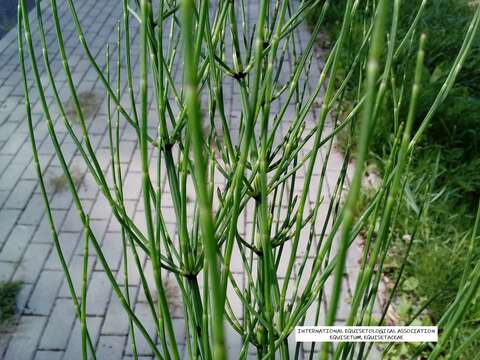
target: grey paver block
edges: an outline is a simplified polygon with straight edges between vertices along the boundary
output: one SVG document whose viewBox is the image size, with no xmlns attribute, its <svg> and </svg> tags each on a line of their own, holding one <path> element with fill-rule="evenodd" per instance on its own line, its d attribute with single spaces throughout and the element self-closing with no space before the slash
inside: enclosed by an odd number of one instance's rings
<svg viewBox="0 0 480 360">
<path fill-rule="evenodd" d="M 37 176 L 36 169 L 33 162 L 31 162 L 26 168 L 23 173 L 21 177 L 22 179 L 37 180 Z M 53 156 L 51 155 L 39 155 L 39 160 L 41 169 L 43 172 L 47 168 L 51 161 Z"/>
<path fill-rule="evenodd" d="M 8 346 L 9 341 L 11 337 L 12 336 L 7 335 L 5 336 L 0 337 L 0 356 L 3 356 L 4 352 L 5 353 Z"/>
<path fill-rule="evenodd" d="M 63 277 L 63 273 L 59 271 L 48 271 L 44 270 L 40 275 L 39 279 L 36 284 L 29 301 L 27 305 L 28 311 L 33 314 L 40 315 L 49 315 L 51 310 L 53 307 L 60 284 Z"/>
<path fill-rule="evenodd" d="M 37 184 L 36 181 L 28 180 L 20 180 L 16 185 L 6 202 L 4 207 L 12 208 L 23 209 L 26 205 L 29 200 L 34 189 Z"/>
<path fill-rule="evenodd" d="M 103 322 L 101 333 L 108 335 L 124 335 L 128 334 L 129 326 L 129 322 L 127 314 L 123 307 L 120 303 L 116 295 L 113 292 L 111 295 L 109 304 L 106 311 L 104 323 Z M 129 289 L 131 302 L 133 303 L 136 296 L 137 291 L 137 287 L 130 287 Z"/>
<path fill-rule="evenodd" d="M 2 153 L 7 154 L 16 154 L 22 146 L 27 146 L 29 145 L 24 143 L 26 142 L 28 136 L 25 134 L 16 134 L 16 136 L 10 136 L 5 144 L 2 149 Z"/>
<path fill-rule="evenodd" d="M 83 260 L 83 256 L 73 256 L 73 257 L 68 267 L 71 278 L 75 291 L 78 297 L 80 295 L 82 280 Z M 67 297 L 65 298 L 71 297 L 70 291 L 66 281 L 66 277 L 64 275 L 64 280 L 60 289 L 59 293 L 59 297 Z M 95 259 L 93 256 L 89 256 L 88 263 L 88 274 L 91 274 L 94 265 Z"/>
<path fill-rule="evenodd" d="M 99 271 L 94 271 L 90 282 L 88 287 L 87 302 L 87 315 L 104 315 L 106 311 L 112 288 L 107 276 L 106 273 Z"/>
<path fill-rule="evenodd" d="M 121 146 L 120 149 L 120 161 L 123 162 L 129 163 L 135 148 L 136 144 L 136 142 L 132 141 L 123 141 Z"/>
<path fill-rule="evenodd" d="M 65 189 L 60 189 L 56 191 L 55 192 L 50 202 L 50 205 L 51 209 L 60 210 L 58 209 L 64 210 L 68 210 L 73 202 L 73 198 L 68 188 L 68 187 L 67 183 Z M 53 189 L 50 190 L 53 191 Z"/>
<path fill-rule="evenodd" d="M 242 339 L 236 331 L 232 328 L 230 324 L 226 324 L 225 327 L 225 334 L 227 345 L 227 349 L 229 358 L 233 359 L 238 358 L 241 351 L 242 343 Z"/>
<path fill-rule="evenodd" d="M 13 156 L 8 154 L 0 154 L 0 174 L 4 173 L 3 172 L 8 166 Z M 0 127 L 0 132 L 2 131 L 2 127 Z"/>
<path fill-rule="evenodd" d="M 9 192 L 6 190 L 0 190 L 0 208 L 2 208 L 4 203 L 5 203 L 5 202 L 9 195 Z"/>
<path fill-rule="evenodd" d="M 81 234 L 79 233 L 59 233 L 59 239 L 61 250 L 66 262 L 68 263 L 72 257 L 75 249 L 78 245 Z M 49 255 L 44 267 L 45 269 L 54 270 L 62 270 L 62 268 L 58 253 L 55 247 L 56 246 L 52 246 L 52 250 Z"/>
<path fill-rule="evenodd" d="M 124 179 L 124 198 L 127 199 L 137 199 L 140 197 L 141 187 L 142 186 L 141 181 L 141 175 L 140 173 L 128 172 Z"/>
<path fill-rule="evenodd" d="M 77 210 L 76 206 L 72 204 L 69 209 L 62 225 L 61 228 L 62 231 L 77 232 L 79 232 L 83 230 L 83 225 L 79 216 L 78 210 Z"/>
<path fill-rule="evenodd" d="M 130 248 L 127 248 L 127 269 L 129 285 L 140 285 L 140 275 L 138 271 L 138 268 L 136 264 L 135 258 Z M 117 280 L 119 284 L 124 284 L 124 269 L 125 265 L 122 258 L 122 262 L 119 270 L 117 274 Z M 142 266 L 145 262 L 145 255 L 143 252 L 139 252 L 138 257 L 139 255 L 139 261 Z"/>
<path fill-rule="evenodd" d="M 46 317 L 36 316 L 22 316 L 18 327 L 15 334 L 9 344 L 4 359 L 7 360 L 30 360 L 35 352 L 38 340 L 40 337 L 46 321 Z"/>
<path fill-rule="evenodd" d="M 145 213 L 144 211 L 137 211 L 134 216 L 133 221 L 137 227 L 144 235 L 147 234 L 147 229 Z"/>
<path fill-rule="evenodd" d="M 11 262 L 0 261 L 0 281 L 9 281 L 13 274 L 15 270 L 16 264 L 15 264 Z"/>
<path fill-rule="evenodd" d="M 0 89 L 0 102 L 2 102 L 6 100 L 10 94 L 13 89 L 13 86 L 2 86 Z"/>
<path fill-rule="evenodd" d="M 27 283 L 31 283 L 35 282 L 51 249 L 51 245 L 45 244 L 39 244 L 31 243 L 27 248 L 21 262 L 18 267 L 16 271 L 13 279 L 21 281 Z"/>
<path fill-rule="evenodd" d="M 107 220 L 92 219 L 91 221 L 90 219 L 90 227 L 98 243 L 102 244 L 106 231 L 108 222 Z M 76 254 L 79 255 L 83 255 L 83 245 L 77 248 Z M 92 254 L 96 253 L 92 247 L 90 254 Z"/>
<path fill-rule="evenodd" d="M 76 321 L 67 346 L 64 357 L 65 360 L 82 360 L 81 339 L 81 327 L 79 321 Z M 100 326 L 101 326 L 102 318 L 98 317 L 87 317 L 87 326 L 92 342 L 95 344 L 98 338 Z"/>
<path fill-rule="evenodd" d="M 106 260 L 109 266 L 113 270 L 118 270 L 122 259 L 123 251 L 122 237 L 121 233 L 106 233 L 102 245 L 102 250 L 104 254 Z M 102 270 L 103 268 L 102 264 L 98 261 L 95 267 L 96 270 Z M 124 240 L 128 243 L 128 238 Z"/>
<path fill-rule="evenodd" d="M 96 353 L 98 359 L 107 360 L 117 360 L 122 358 L 123 351 L 125 344 L 126 340 L 126 336 L 119 336 L 101 335 L 97 347 L 97 355 Z"/>
<path fill-rule="evenodd" d="M 48 217 L 46 213 L 45 213 L 33 237 L 32 242 L 37 243 L 44 243 L 51 244 L 53 240 L 52 239 L 52 235 Z M 52 216 L 57 232 L 64 219 L 66 214 L 66 210 L 52 210 Z"/>
<path fill-rule="evenodd" d="M 22 174 L 25 169 L 25 164 L 18 164 L 10 163 L 10 164 L 3 173 L 0 179 L 0 189 L 5 190 L 12 191 L 15 187 Z"/>
<path fill-rule="evenodd" d="M 72 327 L 75 320 L 75 313 L 73 301 L 70 299 L 58 299 L 49 318 L 41 339 L 39 347 L 42 349 L 54 349 L 56 350 L 65 349 L 67 345 Z"/>
<path fill-rule="evenodd" d="M 80 218 L 78 211 L 75 205 L 72 205 L 68 211 L 61 228 L 62 231 L 83 231 L 83 225 Z M 82 203 L 83 209 L 85 213 L 88 213 L 92 205 L 92 200 L 83 200 Z"/>
<path fill-rule="evenodd" d="M 33 235 L 34 227 L 26 225 L 16 225 L 13 229 L 4 246 L 0 254 L 0 260 L 7 261 L 16 262 L 20 261 L 24 251 L 25 250 Z"/>
<path fill-rule="evenodd" d="M 78 191 L 78 196 L 79 194 L 80 199 L 88 199 L 93 200 L 96 198 L 99 191 L 94 179 L 90 173 L 86 173 L 84 178 Z"/>
<path fill-rule="evenodd" d="M 0 244 L 2 244 L 5 240 L 9 234 L 21 212 L 20 210 L 7 209 L 4 209 L 0 210 L 0 229 L 2 229 L 0 233 Z"/>
<path fill-rule="evenodd" d="M 18 224 L 35 225 L 39 224 L 45 212 L 45 207 L 43 199 L 40 194 L 34 194 L 28 203 L 20 218 Z"/>
<path fill-rule="evenodd" d="M 186 340 L 185 328 L 185 324 L 184 319 L 172 319 L 173 326 L 175 337 L 177 341 L 177 344 L 185 344 Z"/>
<path fill-rule="evenodd" d="M 145 327 L 152 340 L 155 341 L 155 329 L 153 324 L 151 320 L 151 315 L 150 310 L 147 304 L 143 303 L 137 303 L 135 308 L 135 312 L 137 316 L 142 323 Z M 147 341 L 143 336 L 136 336 L 137 351 L 139 355 L 153 355 L 153 351 Z M 131 339 L 129 335 L 127 342 L 125 353 L 128 355 L 132 355 L 131 346 L 130 348 Z"/>
<path fill-rule="evenodd" d="M 22 164 L 27 165 L 31 162 L 33 158 L 32 153 L 30 146 L 29 147 L 30 143 L 28 140 L 17 152 L 14 158 L 13 157 L 12 163 L 17 164 Z M 19 131 L 18 127 L 16 131 Z M 20 123 L 23 124 L 27 124 L 25 123 Z"/>
<path fill-rule="evenodd" d="M 92 210 L 90 216 L 91 219 L 109 219 L 109 218 L 111 214 L 111 210 L 110 205 L 107 200 L 103 195 L 104 194 L 100 194 L 98 198 L 96 200 L 92 208 Z"/>
<path fill-rule="evenodd" d="M 16 305 L 19 313 L 22 313 L 26 306 L 27 302 L 29 299 L 32 292 L 34 286 L 32 284 L 28 284 L 24 283 L 26 284 L 22 284 L 21 290 L 17 296 L 16 301 Z"/>
</svg>

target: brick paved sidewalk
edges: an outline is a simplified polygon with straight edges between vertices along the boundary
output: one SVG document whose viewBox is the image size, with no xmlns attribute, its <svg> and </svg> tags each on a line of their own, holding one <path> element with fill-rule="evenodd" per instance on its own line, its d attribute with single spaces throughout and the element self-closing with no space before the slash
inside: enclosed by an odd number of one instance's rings
<svg viewBox="0 0 480 360">
<path fill-rule="evenodd" d="M 12 29 L 0 42 L 0 281 L 21 280 L 24 284 L 18 299 L 19 323 L 10 333 L 0 335 L 0 358 L 11 360 L 32 359 L 62 359 L 73 360 L 81 358 L 79 322 L 75 318 L 71 299 L 53 246 L 41 196 L 33 165 L 24 109 L 20 70 L 17 58 L 16 30 Z M 111 287 L 95 256 L 91 256 L 89 274 L 88 325 L 99 359 L 131 359 L 127 317 L 112 292 Z M 51 194 L 53 212 L 65 256 L 69 263 L 76 287 L 80 287 L 80 271 L 82 264 L 82 227 L 69 192 L 62 189 L 61 171 L 42 119 L 42 113 L 38 98 L 34 96 L 32 100 L 41 165 L 45 172 L 48 187 Z M 63 130 L 59 130 L 62 149 L 81 184 L 80 197 L 91 218 L 91 225 L 103 247 L 107 249 L 108 261 L 122 284 L 121 246 L 118 240 L 120 227 L 112 216 L 107 203 L 90 177 L 85 175 L 86 170 L 71 140 Z M 107 42 L 115 42 L 115 23 L 121 16 L 121 3 L 105 0 L 85 0 L 78 3 L 78 15 L 87 32 L 87 40 L 98 58 L 102 58 Z M 140 194 L 140 165 L 136 135 L 131 127 L 125 126 L 122 135 L 122 159 L 124 159 L 126 204 L 135 221 L 142 224 L 144 216 Z M 64 23 L 64 35 L 75 81 L 80 91 L 92 91 L 104 104 L 103 87 L 83 56 L 65 2 L 58 6 Z M 94 146 L 102 165 L 108 171 L 109 159 L 105 107 L 101 105 L 89 127 Z M 344 320 L 348 307 L 348 297 L 356 275 L 361 251 L 355 244 L 350 251 L 343 298 L 338 320 Z M 63 77 L 51 18 L 46 10 L 44 20 L 47 31 L 47 41 L 50 45 L 53 70 L 62 86 L 61 96 L 69 97 Z M 130 283 L 135 310 L 149 331 L 154 332 L 138 276 L 133 276 Z M 326 195 L 334 188 L 342 163 L 342 156 L 333 151 L 327 169 Z M 240 106 L 234 99 L 233 81 L 224 83 L 224 91 L 230 117 L 238 116 Z M 230 329 L 227 336 L 232 359 L 240 346 L 238 336 Z M 177 339 L 185 339 L 181 310 L 174 322 Z M 310 36 L 306 28 L 302 28 L 297 37 L 297 49 L 302 49 Z M 314 84 L 322 67 L 321 60 L 314 56 L 311 76 Z M 145 359 L 153 356 L 147 345 L 138 335 L 138 349 Z M 241 267 L 232 264 L 240 285 L 244 276 Z M 307 127 L 312 127 L 315 121 L 314 111 L 307 119 Z M 132 34 L 132 44 L 138 44 L 138 30 Z M 258 16 L 254 8 L 250 6 L 250 17 Z M 173 228 L 172 219 L 167 218 L 167 226 Z M 326 208 L 322 208 L 321 218 L 325 216 Z M 50 96 L 46 99 L 52 104 L 54 99 Z M 245 233 L 251 224 L 245 223 Z M 166 207 L 165 214 L 174 209 Z M 312 314 L 307 314 L 307 325 Z M 146 259 L 142 257 L 147 273 Z M 32 24 L 36 22 L 31 14 Z"/>
</svg>

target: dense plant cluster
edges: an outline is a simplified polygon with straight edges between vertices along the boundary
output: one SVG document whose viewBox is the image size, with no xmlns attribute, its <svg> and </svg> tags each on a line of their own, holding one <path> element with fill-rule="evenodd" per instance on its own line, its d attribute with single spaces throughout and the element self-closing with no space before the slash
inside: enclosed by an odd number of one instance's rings
<svg viewBox="0 0 480 360">
<path fill-rule="evenodd" d="M 10 321 L 15 314 L 16 306 L 16 297 L 21 290 L 22 284 L 18 282 L 0 282 L 0 333 L 4 332 L 8 326 Z"/>
</svg>

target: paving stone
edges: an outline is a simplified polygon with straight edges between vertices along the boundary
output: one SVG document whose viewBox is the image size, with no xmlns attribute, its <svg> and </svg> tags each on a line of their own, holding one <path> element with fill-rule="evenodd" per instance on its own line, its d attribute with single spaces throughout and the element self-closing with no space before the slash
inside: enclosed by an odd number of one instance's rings
<svg viewBox="0 0 480 360">
<path fill-rule="evenodd" d="M 185 322 L 184 319 L 172 319 L 173 326 L 175 337 L 177 341 L 177 344 L 186 344 Z"/>
<path fill-rule="evenodd" d="M 137 211 L 134 216 L 133 218 L 133 222 L 144 236 L 146 236 L 147 232 L 147 228 L 146 221 L 145 212 L 143 211 Z"/>
<path fill-rule="evenodd" d="M 237 318 L 243 318 L 243 305 L 241 301 L 230 282 L 229 283 L 227 289 L 227 297 L 233 312 Z M 234 274 L 233 276 L 235 280 L 236 284 L 240 290 L 242 292 L 244 288 L 243 279 L 243 274 Z"/>
<path fill-rule="evenodd" d="M 34 283 L 36 280 L 41 270 L 46 259 L 50 252 L 52 246 L 47 244 L 37 244 L 33 243 L 28 246 L 24 255 L 21 262 L 17 268 L 13 280 L 17 280 L 26 283 Z"/>
<path fill-rule="evenodd" d="M 60 210 L 68 210 L 73 202 L 73 198 L 71 194 L 67 184 L 66 183 L 66 188 L 55 191 L 51 200 L 50 205 L 51 209 Z M 53 193 L 53 188 L 52 191 Z"/>
<path fill-rule="evenodd" d="M 3 154 L 16 154 L 19 150 L 25 143 L 28 137 L 26 134 L 16 134 L 16 136 L 13 136 L 9 137 L 6 143 L 2 148 L 1 150 Z M 28 147 L 29 144 L 24 145 Z"/>
<path fill-rule="evenodd" d="M 10 280 L 15 270 L 16 266 L 16 264 L 11 262 L 0 261 L 0 282 L 4 282 Z"/>
<path fill-rule="evenodd" d="M 126 336 L 117 336 L 101 335 L 97 347 L 97 355 L 96 353 L 98 359 L 107 360 L 117 360 L 122 358 L 123 350 L 126 340 Z"/>
<path fill-rule="evenodd" d="M 16 262 L 20 261 L 24 251 L 25 250 L 33 235 L 34 227 L 25 225 L 16 225 L 13 229 L 5 244 L 0 253 L 0 260 L 7 261 Z"/>
<path fill-rule="evenodd" d="M 32 162 L 28 164 L 28 165 L 21 176 L 21 179 L 32 180 L 37 180 L 37 176 L 36 169 L 33 162 Z M 47 168 L 51 161 L 53 156 L 51 155 L 39 155 L 39 157 L 40 167 L 43 172 Z"/>
<path fill-rule="evenodd" d="M 129 322 L 128 315 L 119 301 L 116 295 L 112 292 L 105 316 L 105 319 L 102 328 L 101 333 L 108 335 L 127 335 L 129 330 Z M 131 302 L 133 303 L 136 297 L 137 289 L 136 287 L 129 287 L 129 291 Z"/>
<path fill-rule="evenodd" d="M 0 247 L 2 246 L 1 244 L 5 241 L 10 232 L 17 220 L 17 219 L 21 212 L 20 210 L 7 209 L 3 209 L 1 210 L 0 211 L 0 229 L 3 229 L 0 233 Z"/>
<path fill-rule="evenodd" d="M 101 247 L 106 260 L 108 264 L 110 269 L 115 271 L 119 269 L 122 260 L 123 250 L 122 237 L 121 233 L 106 233 Z M 102 270 L 103 268 L 102 264 L 98 261 L 95 268 L 97 270 Z M 125 239 L 126 243 L 129 239 Z"/>
<path fill-rule="evenodd" d="M 124 198 L 127 199 L 139 199 L 141 191 L 142 186 L 141 182 L 142 182 L 140 173 L 136 173 L 129 171 L 125 177 L 124 180 Z"/>
<path fill-rule="evenodd" d="M 154 325 L 151 320 L 151 315 L 150 310 L 147 304 L 143 303 L 137 303 L 135 309 L 135 313 L 142 324 L 143 324 L 152 340 L 155 342 L 155 329 Z M 140 336 L 136 336 L 136 342 L 138 355 L 154 355 L 151 347 L 143 336 L 139 335 Z M 132 355 L 131 346 L 130 348 L 131 338 L 129 334 L 129 336 L 126 345 L 125 353 L 128 355 Z"/>
<path fill-rule="evenodd" d="M 86 173 L 84 177 L 78 192 L 79 198 L 83 200 L 86 199 L 95 200 L 99 192 L 97 184 L 96 184 L 94 179 L 90 173 Z"/>
<path fill-rule="evenodd" d="M 3 172 L 8 166 L 10 162 L 10 161 L 13 157 L 13 155 L 4 154 L 0 154 L 0 174 L 4 173 Z M 2 128 L 0 126 L 0 133 Z"/>
<path fill-rule="evenodd" d="M 38 316 L 22 316 L 21 318 L 15 334 L 9 344 L 4 357 L 5 360 L 30 360 L 34 355 L 38 341 L 42 333 L 42 331 L 46 321 L 46 317 Z"/>
<path fill-rule="evenodd" d="M 132 141 L 125 141 L 121 143 L 123 144 L 120 148 L 120 161 L 123 162 L 129 163 L 132 157 L 134 150 L 136 146 L 136 142 Z"/>
<path fill-rule="evenodd" d="M 5 203 L 5 207 L 10 208 L 23 209 L 26 205 L 29 200 L 34 189 L 37 184 L 36 181 L 26 180 L 20 180 L 16 185 Z"/>
<path fill-rule="evenodd" d="M 80 296 L 82 282 L 83 260 L 83 256 L 73 256 L 73 257 L 68 267 L 74 289 L 77 295 L 77 297 Z M 63 282 L 59 292 L 59 297 L 71 298 L 70 290 L 67 283 L 65 276 Z M 88 260 L 88 273 L 91 274 L 94 265 L 95 259 L 93 256 L 90 256 Z"/>
<path fill-rule="evenodd" d="M 0 190 L 0 208 L 2 208 L 4 203 L 5 203 L 5 202 L 9 195 L 9 192 L 5 190 Z"/>
<path fill-rule="evenodd" d="M 61 281 L 63 277 L 63 273 L 59 271 L 50 271 L 44 270 L 40 275 L 39 279 L 36 284 L 29 301 L 28 302 L 27 306 L 29 313 L 37 315 L 49 315 L 51 310 L 53 307 Z"/>
<path fill-rule="evenodd" d="M 37 243 L 44 243 L 49 244 L 53 243 L 51 230 L 48 217 L 46 213 L 45 213 L 32 239 L 32 242 Z M 57 231 L 57 233 L 65 217 L 67 211 L 61 210 L 52 210 L 52 217 Z"/>
<path fill-rule="evenodd" d="M 9 341 L 11 337 L 10 335 L 6 335 L 1 337 L 0 338 L 0 357 L 1 355 L 3 359 L 3 354 L 5 353 L 9 343 Z"/>
<path fill-rule="evenodd" d="M 49 318 L 38 348 L 43 349 L 61 350 L 66 349 L 73 324 L 76 318 L 74 305 L 72 299 L 58 299 Z"/>
<path fill-rule="evenodd" d="M 0 88 L 0 102 L 5 101 L 8 97 L 13 89 L 13 86 L 2 86 L 2 88 Z"/>
<path fill-rule="evenodd" d="M 5 190 L 12 191 L 16 186 L 26 166 L 23 164 L 18 164 L 10 163 L 10 164 L 3 173 L 0 179 L 0 189 Z"/>
<path fill-rule="evenodd" d="M 19 313 L 22 313 L 26 306 L 32 292 L 34 286 L 35 285 L 31 284 L 24 283 L 21 288 L 20 291 L 17 296 L 16 301 L 16 305 Z"/>
<path fill-rule="evenodd" d="M 230 324 L 226 324 L 225 327 L 225 334 L 227 345 L 227 350 L 229 358 L 239 358 L 239 356 L 241 351 L 242 343 L 242 339 L 236 331 L 232 328 Z"/>
<path fill-rule="evenodd" d="M 82 237 L 80 233 L 59 233 L 59 240 L 62 252 L 66 262 L 69 263 L 74 253 L 76 247 L 78 246 L 80 238 Z M 54 270 L 62 270 L 60 259 L 55 246 L 52 246 L 52 250 L 49 255 L 44 267 L 45 269 Z"/>
<path fill-rule="evenodd" d="M 28 141 L 18 150 L 14 157 L 12 161 L 13 164 L 22 164 L 26 166 L 27 165 L 31 162 L 32 162 L 33 157 L 32 155 L 32 151 L 30 146 L 30 142 Z M 16 131 L 20 131 L 17 127 Z M 20 123 L 23 124 L 27 124 L 25 123 Z"/>
<path fill-rule="evenodd" d="M 102 244 L 104 238 L 106 233 L 108 224 L 108 220 L 92 219 L 90 221 L 90 227 L 97 241 L 101 244 Z M 81 252 L 77 251 L 77 254 L 83 254 L 83 247 L 80 247 Z M 93 247 L 92 249 L 92 254 L 93 252 Z"/>
<path fill-rule="evenodd" d="M 80 322 L 76 321 L 73 329 L 64 355 L 64 359 L 73 360 L 78 360 L 82 359 L 81 336 L 81 329 Z M 91 340 L 95 344 L 98 338 L 100 326 L 101 326 L 102 318 L 98 317 L 87 317 L 87 326 Z"/>
<path fill-rule="evenodd" d="M 83 225 L 79 216 L 78 210 L 77 210 L 76 206 L 72 204 L 72 205 L 68 211 L 61 228 L 62 231 L 71 231 L 69 232 L 82 231 L 83 229 Z M 82 203 L 83 209 L 85 213 L 88 213 L 92 205 L 92 200 L 83 200 Z"/>
<path fill-rule="evenodd" d="M 140 276 L 133 251 L 129 248 L 127 251 L 127 269 L 129 285 L 140 285 Z M 118 283 L 124 285 L 124 269 L 125 265 L 122 258 L 122 262 L 119 270 L 117 273 L 117 279 Z M 140 264 L 143 266 L 145 263 L 145 254 L 138 249 L 137 250 Z"/>
<path fill-rule="evenodd" d="M 19 224 L 32 225 L 38 225 L 42 218 L 45 213 L 45 205 L 42 196 L 39 194 L 34 194 L 28 203 L 20 218 L 18 222 Z"/>
<path fill-rule="evenodd" d="M 91 214 L 90 215 L 91 219 L 109 219 L 112 213 L 110 205 L 106 198 L 101 193 L 96 200 L 92 208 Z"/>
<path fill-rule="evenodd" d="M 111 284 L 108 279 L 106 273 L 99 271 L 94 271 L 91 278 L 88 288 L 87 301 L 87 315 L 96 315 L 100 316 L 105 314 L 112 289 Z"/>
</svg>

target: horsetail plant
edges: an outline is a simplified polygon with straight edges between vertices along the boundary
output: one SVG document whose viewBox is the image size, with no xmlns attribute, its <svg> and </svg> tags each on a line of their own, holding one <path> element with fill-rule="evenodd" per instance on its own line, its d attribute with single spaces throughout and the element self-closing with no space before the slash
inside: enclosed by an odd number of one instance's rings
<svg viewBox="0 0 480 360">
<path fill-rule="evenodd" d="M 427 1 L 422 2 L 409 30 L 400 42 L 395 41 L 402 0 L 347 1 L 340 32 L 320 69 L 315 46 L 331 1 L 262 0 L 258 2 L 219 0 L 148 0 L 112 2 L 122 10 L 122 17 L 100 55 L 89 44 L 90 33 L 83 27 L 74 0 L 63 0 L 59 11 L 58 0 L 37 1 L 34 16 L 27 14 L 26 0 L 19 0 L 18 43 L 29 132 L 36 168 L 54 242 L 81 327 L 83 359 L 95 358 L 95 345 L 87 323 L 87 297 L 96 289 L 87 289 L 89 275 L 88 256 L 95 255 L 128 318 L 129 345 L 134 358 L 138 358 L 140 341 L 159 359 L 291 358 L 371 358 L 372 347 L 343 345 L 303 348 L 290 342 L 296 325 L 334 325 L 340 305 L 348 307 L 347 325 L 374 325 L 383 264 L 391 244 L 392 233 L 415 145 L 452 86 L 471 47 L 479 25 L 480 13 L 477 9 L 465 36 L 465 41 L 445 83 L 419 129 L 413 127 L 423 65 L 425 36 L 417 42 L 416 29 Z M 84 229 L 84 250 L 80 292 L 73 278 L 51 210 L 52 195 L 46 188 L 35 133 L 40 125 L 32 116 L 32 97 L 40 102 L 46 127 Z M 387 88 L 399 80 L 393 69 L 398 56 L 417 48 L 415 77 L 410 96 L 392 90 L 396 125 L 393 144 L 383 181 L 364 210 L 357 214 L 362 181 L 371 136 Z M 65 156 L 59 135 L 60 129 L 71 139 L 84 166 L 119 227 L 116 240 L 121 248 L 121 271 L 114 267 L 92 224 L 91 215 L 72 176 L 72 162 Z M 92 116 L 81 107 L 80 94 L 63 34 L 67 12 L 84 55 L 105 96 L 104 108 Z M 467 265 L 457 299 L 440 324 L 450 335 L 475 294 L 479 280 L 471 258 Z M 369 8 L 374 15 L 366 20 L 362 48 L 345 73 L 339 71 L 339 62 L 361 7 Z M 355 163 L 350 165 L 351 141 L 334 177 L 330 165 L 335 153 L 335 135 L 358 124 L 361 128 Z M 349 302 L 342 290 L 350 246 L 358 243 L 362 234 L 367 234 L 361 268 Z M 176 281 L 186 335 L 185 343 L 174 330 L 179 317 L 171 311 L 165 279 Z M 132 288 L 134 272 L 139 273 L 137 285 L 144 295 L 151 321 L 140 318 Z M 129 133 L 138 150 L 131 160 L 139 163 L 139 173 L 127 170 L 126 138 Z M 94 126 L 104 126 L 106 136 L 102 144 L 108 155 L 99 154 L 91 132 Z M 339 118 L 346 89 L 354 89 L 358 99 L 345 116 Z M 320 14 L 307 40 L 301 30 L 307 17 L 316 12 Z M 53 46 L 47 42 L 44 18 L 52 19 L 47 28 L 55 34 L 58 53 L 52 56 Z M 136 211 L 143 217 L 133 216 L 126 198 L 141 192 Z M 442 338 L 437 348 L 432 344 L 432 358 L 437 358 L 449 339 Z M 75 112 L 66 110 L 64 91 L 68 92 Z M 385 314 L 398 286 L 394 286 L 381 313 Z M 139 176 L 137 185 L 126 185 L 126 176 Z M 402 102 L 409 102 L 408 114 L 399 113 Z M 241 339 L 237 347 L 229 346 L 234 338 Z M 65 85 L 60 90 L 60 75 Z M 388 39 L 384 30 L 390 25 Z"/>
</svg>

